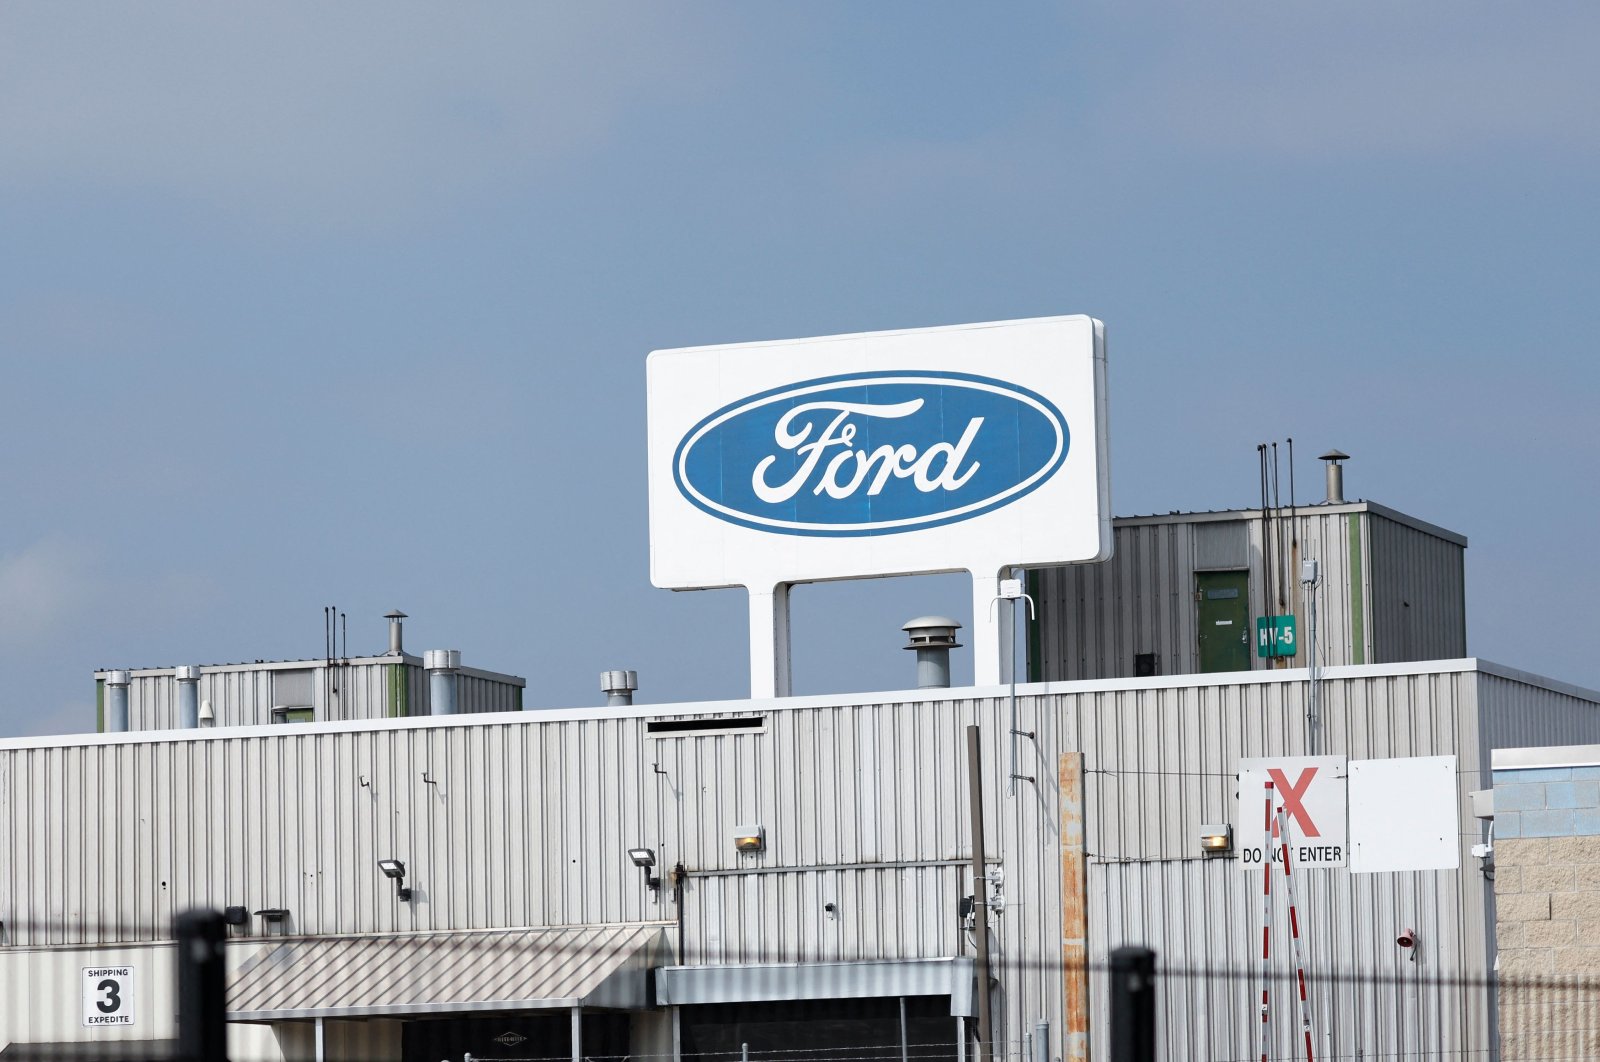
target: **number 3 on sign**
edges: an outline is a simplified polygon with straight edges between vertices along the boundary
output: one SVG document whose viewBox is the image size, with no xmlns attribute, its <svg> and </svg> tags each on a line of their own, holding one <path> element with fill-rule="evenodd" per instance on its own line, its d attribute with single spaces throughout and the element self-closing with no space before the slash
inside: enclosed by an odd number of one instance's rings
<svg viewBox="0 0 1600 1062">
<path fill-rule="evenodd" d="M 134 968 L 130 966 L 83 967 L 82 1023 L 86 1027 L 121 1026 L 134 1026 Z"/>
</svg>

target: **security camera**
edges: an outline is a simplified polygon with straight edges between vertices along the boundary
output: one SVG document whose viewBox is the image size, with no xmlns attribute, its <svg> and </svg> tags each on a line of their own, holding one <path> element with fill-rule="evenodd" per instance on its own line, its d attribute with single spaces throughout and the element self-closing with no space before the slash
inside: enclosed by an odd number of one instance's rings
<svg viewBox="0 0 1600 1062">
<path fill-rule="evenodd" d="M 1416 947 L 1417 943 L 1417 935 L 1414 930 L 1407 928 L 1397 937 L 1396 942 L 1399 947 L 1403 949 L 1411 949 Z"/>
</svg>

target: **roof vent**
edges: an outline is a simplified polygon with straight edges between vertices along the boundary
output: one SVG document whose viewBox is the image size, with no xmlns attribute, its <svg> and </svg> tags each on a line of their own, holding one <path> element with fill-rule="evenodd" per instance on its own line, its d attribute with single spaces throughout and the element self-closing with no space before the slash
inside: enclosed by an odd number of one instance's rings
<svg viewBox="0 0 1600 1062">
<path fill-rule="evenodd" d="M 1343 478 L 1341 462 L 1349 459 L 1349 455 L 1333 448 L 1318 457 L 1326 463 L 1326 504 L 1340 504 L 1345 502 L 1343 495 Z"/>
<path fill-rule="evenodd" d="M 384 615 L 389 621 L 389 647 L 386 655 L 397 656 L 403 655 L 403 620 L 409 617 L 401 611 L 396 609 Z"/>
<path fill-rule="evenodd" d="M 908 644 L 902 648 L 917 651 L 917 676 L 919 689 L 946 688 L 950 686 L 949 650 L 961 647 L 954 634 L 962 625 L 952 618 L 939 616 L 923 616 L 908 621 L 902 628 L 908 634 Z"/>
<path fill-rule="evenodd" d="M 607 706 L 631 706 L 633 693 L 638 687 L 637 671 L 632 670 L 609 670 L 601 673 L 600 680 L 601 689 L 607 696 Z"/>
</svg>

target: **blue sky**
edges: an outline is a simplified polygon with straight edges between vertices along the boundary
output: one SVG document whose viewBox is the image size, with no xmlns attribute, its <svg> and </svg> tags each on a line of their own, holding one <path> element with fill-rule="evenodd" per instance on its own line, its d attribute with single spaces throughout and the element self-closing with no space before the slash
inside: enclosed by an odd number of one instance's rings
<svg viewBox="0 0 1600 1062">
<path fill-rule="evenodd" d="M 1233 1 L 1223 5 L 518 5 L 3 5 L 0 14 L 0 735 L 91 729 L 94 669 L 321 655 L 323 605 L 348 612 L 352 652 L 381 649 L 388 608 L 410 612 L 409 647 L 460 647 L 466 663 L 528 676 L 530 704 L 597 704 L 600 669 L 638 668 L 644 700 L 740 696 L 746 688 L 743 592 L 666 593 L 648 585 L 643 360 L 649 349 L 1071 313 L 1104 319 L 1111 353 L 1113 502 L 1117 514 L 1250 505 L 1257 498 L 1255 443 L 1295 437 L 1302 497 L 1315 497 L 1321 449 L 1349 451 L 1347 490 L 1466 534 L 1470 653 L 1600 688 L 1600 583 L 1595 275 L 1600 249 L 1600 73 L 1590 56 L 1600 20 L 1592 5 L 1354 4 L 1312 9 Z M 933 577 L 799 588 L 795 604 L 797 691 L 903 688 L 913 672 L 898 627 L 910 615 L 968 610 L 964 580 Z"/>
</svg>

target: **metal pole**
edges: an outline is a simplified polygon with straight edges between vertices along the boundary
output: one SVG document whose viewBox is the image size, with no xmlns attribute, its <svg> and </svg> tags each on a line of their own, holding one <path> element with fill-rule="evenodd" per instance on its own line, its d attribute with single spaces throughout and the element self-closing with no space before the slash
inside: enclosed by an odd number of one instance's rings
<svg viewBox="0 0 1600 1062">
<path fill-rule="evenodd" d="M 974 926 L 978 1053 L 979 1062 L 992 1062 L 988 918 L 986 895 L 985 846 L 979 734 L 979 728 L 976 724 L 966 727 L 969 782 L 969 801 L 971 814 L 972 866 L 975 921 Z"/>
<path fill-rule="evenodd" d="M 315 1049 L 314 1056 L 315 1062 L 325 1062 L 326 1058 L 325 1045 L 325 1026 L 323 1017 L 317 1017 L 315 1021 Z"/>
<path fill-rule="evenodd" d="M 1155 1058 L 1155 988 L 1154 983 L 1155 951 L 1140 947 L 1121 947 L 1110 954 L 1110 1034 L 1112 1062 L 1152 1062 Z"/>
<path fill-rule="evenodd" d="M 1308 755 L 1315 755 L 1319 724 L 1317 697 L 1318 693 L 1317 626 L 1316 599 L 1316 591 L 1321 579 L 1305 582 L 1305 591 L 1308 604 L 1309 636 L 1308 676 L 1309 694 L 1308 719 Z"/>
<path fill-rule="evenodd" d="M 226 928 L 221 914 L 215 910 L 194 909 L 179 914 L 175 920 L 177 948 L 178 1042 L 177 1058 L 183 1062 L 227 1062 L 225 946 Z"/>
<path fill-rule="evenodd" d="M 967 1062 L 967 1028 L 965 1016 L 957 1016 L 957 1062 Z"/>
<path fill-rule="evenodd" d="M 1269 1054 L 1270 952 L 1270 931 L 1272 910 L 1270 885 L 1274 846 L 1274 823 L 1272 812 L 1274 785 L 1270 779 L 1264 783 L 1264 840 L 1262 852 L 1262 947 L 1260 971 L 1260 1010 L 1261 1022 L 1258 1032 L 1258 1055 L 1261 1062 L 1267 1062 Z"/>
<path fill-rule="evenodd" d="M 908 1028 L 905 996 L 900 996 L 899 1003 L 901 1062 L 909 1062 Z"/>
<path fill-rule="evenodd" d="M 1034 1062 L 1050 1062 L 1050 1052 L 1049 1023 L 1041 1021 L 1036 1024 L 1033 1041 L 1034 1053 Z"/>
<path fill-rule="evenodd" d="M 570 1027 L 571 1055 L 571 1062 L 582 1062 L 582 1007 L 573 1007 L 571 1011 Z"/>
</svg>

